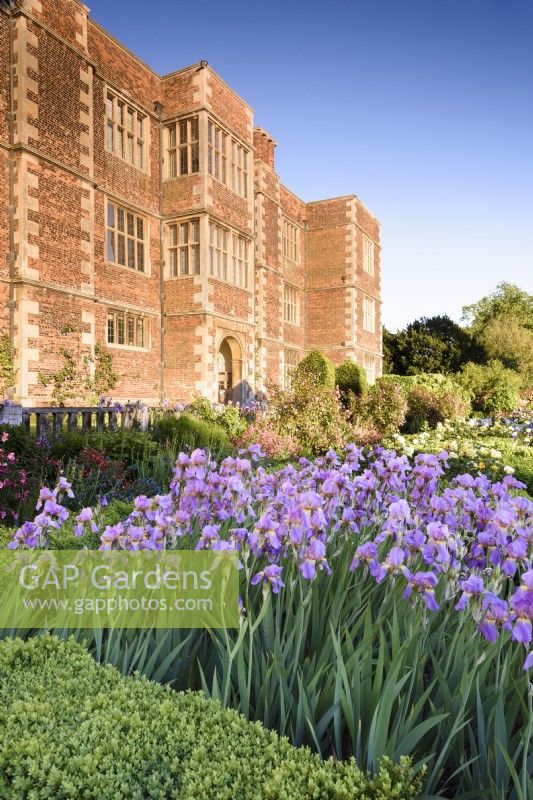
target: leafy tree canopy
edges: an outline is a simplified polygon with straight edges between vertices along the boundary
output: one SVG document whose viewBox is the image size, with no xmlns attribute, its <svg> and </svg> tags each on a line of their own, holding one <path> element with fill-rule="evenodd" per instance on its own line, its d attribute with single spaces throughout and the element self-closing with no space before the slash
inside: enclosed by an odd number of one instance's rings
<svg viewBox="0 0 533 800">
<path fill-rule="evenodd" d="M 463 320 L 470 323 L 472 331 L 477 334 L 491 321 L 498 318 L 512 319 L 521 325 L 533 331 L 533 296 L 515 285 L 505 282 L 501 282 L 492 293 L 482 298 L 475 303 L 463 307 Z"/>
<path fill-rule="evenodd" d="M 403 330 L 395 334 L 384 331 L 383 344 L 386 370 L 401 375 L 412 375 L 438 372 L 447 373 L 457 371 L 465 361 L 477 360 L 481 355 L 475 345 L 469 332 L 456 323 L 447 316 L 436 316 L 429 318 L 423 317 L 411 323 Z"/>
<path fill-rule="evenodd" d="M 498 359 L 505 367 L 515 370 L 520 373 L 524 387 L 533 387 L 533 330 L 521 324 L 515 319 L 511 318 L 498 317 L 489 321 L 479 334 L 479 338 L 489 358 Z"/>
</svg>

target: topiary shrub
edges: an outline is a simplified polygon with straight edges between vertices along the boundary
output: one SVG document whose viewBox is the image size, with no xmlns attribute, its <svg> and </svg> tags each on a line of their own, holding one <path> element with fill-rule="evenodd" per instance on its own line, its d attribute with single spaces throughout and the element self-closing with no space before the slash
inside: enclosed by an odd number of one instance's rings
<svg viewBox="0 0 533 800">
<path fill-rule="evenodd" d="M 347 359 L 335 369 L 335 385 L 340 391 L 342 398 L 350 394 L 360 397 L 366 394 L 368 387 L 365 369 L 359 364 L 351 359 Z"/>
<path fill-rule="evenodd" d="M 506 368 L 499 360 L 491 360 L 486 364 L 476 364 L 471 362 L 467 363 L 457 375 L 457 379 L 466 390 L 470 392 L 474 409 L 483 413 L 490 414 L 515 410 L 518 406 L 520 393 L 521 379 L 519 374 L 513 370 Z"/>
<path fill-rule="evenodd" d="M 305 748 L 296 748 L 258 723 L 250 723 L 235 711 L 223 710 L 218 703 L 195 693 L 179 693 L 141 677 L 123 678 L 116 668 L 97 666 L 84 648 L 72 639 L 65 642 L 55 637 L 45 636 L 25 641 L 7 639 L 0 643 L 0 725 L 3 731 L 0 741 L 0 795 L 15 800 L 78 800 L 83 797 L 104 800 L 172 800 L 230 800 L 312 800 L 359 800 L 392 798 L 410 800 L 420 794 L 420 779 L 414 779 L 406 757 L 397 766 L 384 759 L 375 778 L 363 773 L 353 762 L 323 761 Z"/>
<path fill-rule="evenodd" d="M 319 350 L 311 350 L 307 356 L 299 363 L 293 374 L 293 380 L 297 380 L 301 376 L 308 375 L 313 377 L 318 385 L 331 389 L 335 388 L 335 367 L 329 358 Z"/>
<path fill-rule="evenodd" d="M 408 405 L 405 393 L 399 384 L 388 379 L 378 378 L 374 385 L 370 387 L 363 406 L 363 416 L 383 435 L 390 435 L 398 431 L 405 422 Z"/>
</svg>

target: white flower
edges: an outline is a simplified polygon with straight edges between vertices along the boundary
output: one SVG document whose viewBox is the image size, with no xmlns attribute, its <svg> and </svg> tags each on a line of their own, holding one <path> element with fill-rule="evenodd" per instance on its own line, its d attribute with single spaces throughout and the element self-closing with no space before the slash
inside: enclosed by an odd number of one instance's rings
<svg viewBox="0 0 533 800">
<path fill-rule="evenodd" d="M 504 472 L 509 475 L 513 475 L 515 471 L 515 470 L 511 465 L 510 467 L 509 465 L 504 467 Z"/>
</svg>

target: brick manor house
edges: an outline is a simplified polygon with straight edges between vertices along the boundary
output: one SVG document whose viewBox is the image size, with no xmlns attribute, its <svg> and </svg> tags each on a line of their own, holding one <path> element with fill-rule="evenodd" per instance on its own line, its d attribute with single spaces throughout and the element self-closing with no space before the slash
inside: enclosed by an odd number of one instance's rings
<svg viewBox="0 0 533 800">
<path fill-rule="evenodd" d="M 0 334 L 8 334 L 14 347 L 17 376 L 15 399 L 25 405 L 49 404 L 50 392 L 38 379 L 61 369 L 63 348 L 81 360 L 98 344 L 113 354 L 114 371 L 120 376 L 114 397 L 158 403 L 162 397 L 184 401 L 200 394 L 220 402 L 263 392 L 268 382 L 286 383 L 294 366 L 312 347 L 325 351 L 337 364 L 349 356 L 364 365 L 370 380 L 381 373 L 380 224 L 355 194 L 305 203 L 279 181 L 274 162 L 275 140 L 262 127 L 254 127 L 253 109 L 204 61 L 161 77 L 88 17 L 88 7 L 75 0 L 0 0 L 0 201 L 2 217 L 0 251 Z"/>
</svg>

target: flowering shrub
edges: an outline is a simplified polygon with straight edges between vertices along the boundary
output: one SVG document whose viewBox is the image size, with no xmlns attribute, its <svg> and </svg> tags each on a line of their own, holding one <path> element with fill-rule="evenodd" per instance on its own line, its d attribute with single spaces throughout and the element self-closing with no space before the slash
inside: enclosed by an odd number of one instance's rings
<svg viewBox="0 0 533 800">
<path fill-rule="evenodd" d="M 19 518 L 20 507 L 24 504 L 28 497 L 29 491 L 27 473 L 18 463 L 15 453 L 9 449 L 9 434 L 5 431 L 0 434 L 0 522 L 7 524 L 16 523 Z"/>
<path fill-rule="evenodd" d="M 394 382 L 387 379 L 378 379 L 374 385 L 370 388 L 363 405 L 363 415 L 382 435 L 389 435 L 397 431 L 405 421 L 407 409 L 407 401 L 401 387 Z"/>
<path fill-rule="evenodd" d="M 423 373 L 416 375 L 401 376 L 397 375 L 385 375 L 380 380 L 385 383 L 393 383 L 401 388 L 407 401 L 406 419 L 400 426 L 404 431 L 412 433 L 420 432 L 427 427 L 434 428 L 439 422 L 460 420 L 466 418 L 470 411 L 469 393 L 456 381 L 450 376 L 438 373 Z"/>
<path fill-rule="evenodd" d="M 258 445 L 266 456 L 277 459 L 285 459 L 299 454 L 299 446 L 295 438 L 289 435 L 283 435 L 278 433 L 270 423 L 269 418 L 263 415 L 258 417 L 244 432 L 235 442 L 238 447 L 245 448 L 253 444 Z"/>
<path fill-rule="evenodd" d="M 264 415 L 270 427 L 283 437 L 288 437 L 296 442 L 300 452 L 310 456 L 324 453 L 330 448 L 340 449 L 353 437 L 347 414 L 341 403 L 339 390 L 323 386 L 308 370 L 294 372 L 291 390 L 283 390 L 276 387 L 270 387 L 268 407 Z"/>
<path fill-rule="evenodd" d="M 407 457 L 378 447 L 368 456 L 351 444 L 340 458 L 333 450 L 313 462 L 303 459 L 274 473 L 253 469 L 250 458 L 226 458 L 218 467 L 205 451 L 196 450 L 190 456 L 180 453 L 168 495 L 135 498 L 135 509 L 126 519 L 101 531 L 101 549 L 234 548 L 241 551 L 248 577 L 277 593 L 283 585 L 283 572 L 287 562 L 295 562 L 303 578 L 312 581 L 320 571 L 329 573 L 340 541 L 353 542 L 354 556 L 351 569 L 366 568 L 378 583 L 387 580 L 404 585 L 404 596 L 434 611 L 457 595 L 456 611 L 470 610 L 480 624 L 480 633 L 492 642 L 500 629 L 512 631 L 512 638 L 529 648 L 533 639 L 533 501 L 514 492 L 523 486 L 511 475 L 494 484 L 485 476 L 459 475 L 446 487 L 440 486 L 448 453 L 416 455 L 412 466 Z M 61 493 L 73 494 L 69 483 L 63 477 L 53 491 L 43 487 L 38 504 L 39 516 L 18 529 L 9 547 L 46 547 L 48 530 L 61 528 L 69 513 L 60 502 Z M 80 536 L 88 524 L 94 532 L 94 515 L 86 508 L 77 518 Z M 533 651 L 526 655 L 524 668 L 533 667 Z M 251 453 L 257 459 L 261 453 L 256 446 Z"/>
</svg>

